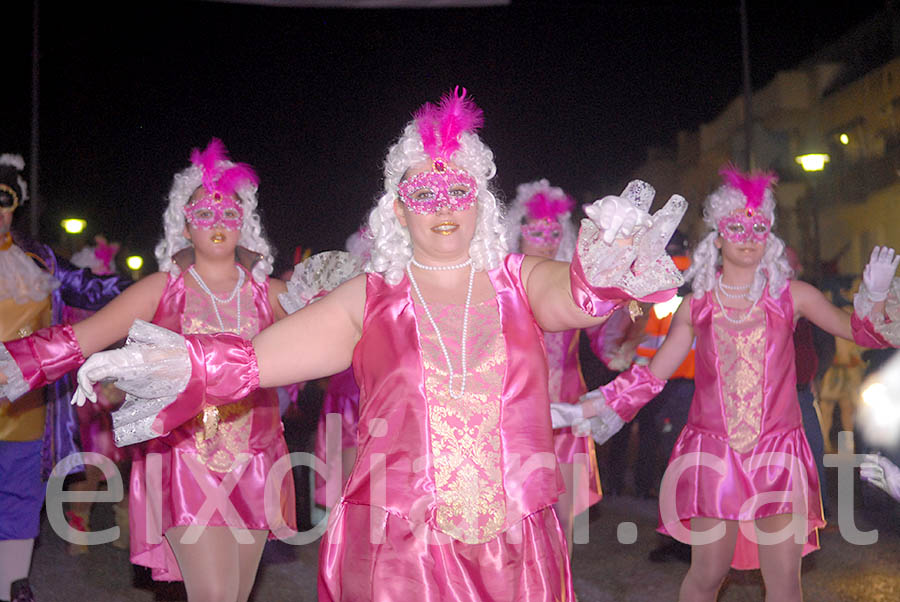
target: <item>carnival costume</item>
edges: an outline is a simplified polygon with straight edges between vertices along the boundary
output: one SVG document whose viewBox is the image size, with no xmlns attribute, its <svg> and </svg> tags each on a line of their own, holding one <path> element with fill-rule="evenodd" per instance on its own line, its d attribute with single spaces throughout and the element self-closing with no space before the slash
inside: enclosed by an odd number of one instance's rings
<svg viewBox="0 0 900 602">
<path fill-rule="evenodd" d="M 414 592 L 427 600 L 570 600 L 573 595 L 565 540 L 552 507 L 562 486 L 553 449 L 547 393 L 548 370 L 542 348 L 542 333 L 534 318 L 520 273 L 523 255 L 508 255 L 486 271 L 496 296 L 479 303 L 460 305 L 425 303 L 409 268 L 392 282 L 390 270 L 366 273 L 362 334 L 353 351 L 352 364 L 360 390 L 359 455 L 342 498 L 333 511 L 319 550 L 319 600 L 399 600 Z M 167 402 L 153 412 L 151 431 L 162 433 L 167 423 L 198 410 L 193 392 L 205 390 L 214 403 L 241 398 L 259 386 L 259 371 L 252 343 L 230 334 L 192 335 L 166 342 L 166 333 L 137 321 L 132 330 L 133 343 L 116 357 L 133 357 L 146 369 L 170 375 Z M 407 209 L 427 212 L 440 203 L 459 207 L 476 202 L 472 176 L 447 164 L 461 133 L 469 133 L 480 116 L 461 129 L 447 122 L 470 110 L 462 93 L 418 113 L 421 140 L 435 167 L 422 178 L 437 194 Z M 616 272 L 620 279 L 599 281 L 596 258 L 611 251 L 593 225 L 594 244 L 582 246 L 587 273 L 577 261 L 571 266 L 572 293 L 590 315 L 602 316 L 635 296 L 634 287 L 652 296 L 656 285 L 634 276 L 629 264 Z M 663 259 L 647 258 L 654 276 L 665 275 L 664 285 L 680 285 L 680 274 Z M 138 392 L 124 370 L 85 370 L 86 381 L 111 375 L 121 378 L 118 386 Z M 457 342 L 439 334 L 462 321 L 472 335 Z M 447 194 L 461 189 L 452 183 L 466 181 L 465 194 Z M 396 197 L 392 190 L 382 197 L 388 207 Z M 680 218 L 684 206 L 665 213 Z M 462 363 L 463 373 L 454 375 L 453 366 Z"/>
<path fill-rule="evenodd" d="M 38 382 L 30 391 L 20 379 L 17 387 L 0 386 L 0 397 L 7 397 L 15 403 L 0 405 L 0 540 L 31 540 L 38 536 L 45 491 L 44 481 L 60 460 L 77 451 L 77 418 L 67 402 L 71 392 L 68 380 L 60 377 L 81 364 L 81 352 L 74 348 L 76 361 L 67 362 L 56 354 L 67 346 L 57 346 L 48 340 L 31 363 L 33 370 L 53 372 L 55 383 L 44 390 L 38 389 L 50 381 Z M 57 257 L 48 246 L 6 232 L 0 236 L 0 342 L 0 371 L 9 377 L 18 370 L 8 347 L 17 347 L 13 341 L 54 324 L 61 324 L 67 306 L 96 311 L 132 283 L 116 276 L 96 276 Z M 11 212 L 27 198 L 27 186 L 19 174 L 24 168 L 24 162 L 19 155 L 2 154 L 0 158 L 0 210 Z M 30 599 L 30 588 L 25 579 L 13 585 L 21 599 Z M 63 469 L 62 474 L 79 469 L 81 464 L 74 462 Z M 57 333 L 65 327 L 55 326 Z M 0 563 L 10 560 L 0 557 Z"/>
<path fill-rule="evenodd" d="M 558 245 L 554 260 L 571 261 L 577 234 L 571 220 L 571 211 L 575 202 L 560 188 L 551 186 L 546 179 L 518 185 L 516 198 L 508 214 L 508 243 L 511 251 L 519 251 L 521 238 L 528 237 L 534 246 Z M 572 516 L 579 514 L 600 500 L 602 496 L 594 442 L 590 437 L 580 437 L 573 434 L 571 426 L 554 430 L 554 447 L 558 462 L 564 465 L 574 465 L 571 480 L 573 499 Z M 558 332 L 544 332 L 543 337 L 549 370 L 548 389 L 551 402 L 576 404 L 587 389 L 581 372 L 579 349 L 580 329 Z M 522 223 L 527 218 L 528 224 Z"/>
</svg>

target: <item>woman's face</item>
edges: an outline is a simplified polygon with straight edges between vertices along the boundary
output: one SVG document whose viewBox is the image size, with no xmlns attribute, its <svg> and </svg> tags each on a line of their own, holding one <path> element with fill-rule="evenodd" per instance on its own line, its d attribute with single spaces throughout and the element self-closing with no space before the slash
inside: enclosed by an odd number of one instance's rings
<svg viewBox="0 0 900 602">
<path fill-rule="evenodd" d="M 192 242 L 196 252 L 216 256 L 233 254 L 240 238 L 240 229 L 243 217 L 243 213 L 237 198 L 233 196 L 223 196 L 215 199 L 202 187 L 196 190 L 185 207 L 186 224 L 185 229 L 185 236 Z"/>
<path fill-rule="evenodd" d="M 432 163 L 428 161 L 411 167 L 407 172 L 401 185 L 401 194 L 395 201 L 394 210 L 401 225 L 408 229 L 416 258 L 422 262 L 454 263 L 468 258 L 469 247 L 475 232 L 477 213 L 477 186 L 473 177 L 463 170 L 449 163 L 443 172 L 434 171 Z"/>
<path fill-rule="evenodd" d="M 538 256 L 553 259 L 556 255 L 562 239 L 562 227 L 557 220 L 537 219 L 528 218 L 521 228 L 520 248 L 524 254 Z"/>
<path fill-rule="evenodd" d="M 715 244 L 721 251 L 724 265 L 732 264 L 736 267 L 751 267 L 755 268 L 762 260 L 766 245 L 765 241 L 761 242 L 752 238 L 743 242 L 732 242 L 720 235 L 716 239 Z"/>
</svg>

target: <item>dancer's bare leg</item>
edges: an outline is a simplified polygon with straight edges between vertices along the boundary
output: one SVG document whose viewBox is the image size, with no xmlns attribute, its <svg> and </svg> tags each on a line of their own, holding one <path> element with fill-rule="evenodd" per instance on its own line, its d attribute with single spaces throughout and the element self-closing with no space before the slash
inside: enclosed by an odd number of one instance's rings
<svg viewBox="0 0 900 602">
<path fill-rule="evenodd" d="M 0 600 L 11 600 L 10 589 L 11 584 L 21 579 L 27 578 L 29 574 L 34 544 L 34 539 L 20 539 L 16 540 L 0 540 Z"/>
<path fill-rule="evenodd" d="M 166 537 L 172 547 L 182 573 L 189 602 L 246 602 L 250 595 L 268 532 L 261 530 L 249 530 L 254 540 L 249 544 L 239 544 L 228 527 L 205 527 L 196 543 L 182 543 L 181 539 L 188 527 L 173 527 L 166 532 Z"/>
<path fill-rule="evenodd" d="M 802 601 L 801 568 L 803 543 L 796 543 L 792 532 L 784 541 L 770 545 L 759 545 L 760 566 L 766 589 L 766 602 L 798 602 Z M 776 533 L 787 529 L 791 523 L 792 515 L 784 514 L 759 519 L 755 522 L 757 532 L 768 533 Z"/>
<path fill-rule="evenodd" d="M 691 530 L 698 533 L 703 532 L 722 524 L 724 525 L 724 536 L 710 543 L 702 545 L 692 545 L 691 556 L 691 565 L 681 585 L 678 602 L 715 602 L 718 591 L 724 579 L 729 571 L 739 530 L 739 523 L 735 521 L 703 517 L 691 518 Z"/>
</svg>

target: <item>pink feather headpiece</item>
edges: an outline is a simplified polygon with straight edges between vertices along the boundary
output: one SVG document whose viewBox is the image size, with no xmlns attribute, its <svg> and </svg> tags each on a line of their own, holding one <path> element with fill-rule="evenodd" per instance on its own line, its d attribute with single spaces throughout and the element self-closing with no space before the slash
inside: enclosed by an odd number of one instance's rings
<svg viewBox="0 0 900 602">
<path fill-rule="evenodd" d="M 776 174 L 770 171 L 766 172 L 755 171 L 748 174 L 741 173 L 734 165 L 730 164 L 719 171 L 726 184 L 739 191 L 745 196 L 746 201 L 745 208 L 752 211 L 757 210 L 764 200 L 765 192 L 771 188 L 777 182 L 778 178 Z"/>
<path fill-rule="evenodd" d="M 553 198 L 544 192 L 538 192 L 525 202 L 526 215 L 531 219 L 543 219 L 557 221 L 559 216 L 571 211 L 575 203 L 573 199 L 567 195 L 560 198 Z"/>
<path fill-rule="evenodd" d="M 423 143 L 424 150 L 433 159 L 436 168 L 443 167 L 443 163 L 449 161 L 452 155 L 460 146 L 459 136 L 464 132 L 475 131 L 483 125 L 483 112 L 471 99 L 467 98 L 465 87 L 460 95 L 458 85 L 452 92 L 443 96 L 437 106 L 427 102 L 414 114 L 414 119 Z"/>
<path fill-rule="evenodd" d="M 224 163 L 230 161 L 227 150 L 221 140 L 217 138 L 213 138 L 204 151 L 193 148 L 190 159 L 193 164 L 201 169 L 203 187 L 211 194 L 219 193 L 223 196 L 233 195 L 237 189 L 249 183 L 257 187 L 259 179 L 252 167 L 243 163 L 238 163 L 228 167 Z"/>
</svg>

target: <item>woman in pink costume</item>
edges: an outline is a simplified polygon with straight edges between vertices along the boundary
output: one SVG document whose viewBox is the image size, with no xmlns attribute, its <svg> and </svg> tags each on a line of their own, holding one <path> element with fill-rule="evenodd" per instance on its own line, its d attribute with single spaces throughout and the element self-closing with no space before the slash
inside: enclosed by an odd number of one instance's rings
<svg viewBox="0 0 900 602">
<path fill-rule="evenodd" d="M 508 213 L 508 242 L 511 251 L 568 262 L 573 258 L 577 233 L 571 218 L 571 211 L 575 201 L 560 188 L 551 186 L 546 179 L 518 185 L 516 197 Z M 553 430 L 554 447 L 566 488 L 555 505 L 556 512 L 565 532 L 570 556 L 572 551 L 574 517 L 602 499 L 593 440 L 589 437 L 577 437 L 570 427 Z M 551 402 L 575 404 L 587 390 L 580 368 L 579 345 L 580 329 L 556 332 L 543 332 L 549 370 L 549 395 Z"/>
<path fill-rule="evenodd" d="M 830 333 L 873 347 L 886 344 L 874 325 L 884 310 L 883 300 L 898 262 L 892 250 L 876 247 L 865 272 L 868 300 L 865 309 L 851 316 L 830 304 L 816 288 L 791 277 L 782 241 L 772 233 L 775 205 L 772 174 L 743 175 L 731 168 L 721 171 L 726 181 L 704 203 L 704 220 L 711 231 L 699 244 L 686 278 L 693 279 L 693 291 L 676 312 L 667 338 L 648 366 L 636 366 L 587 396 L 583 409 L 597 441 L 606 440 L 662 389 L 666 379 L 684 360 L 696 336 L 695 392 L 687 423 L 675 445 L 660 494 L 660 531 L 692 545 L 692 563 L 679 591 L 681 601 L 713 601 L 729 568 L 761 568 L 768 601 L 802 600 L 800 569 L 802 556 L 818 547 L 817 529 L 824 525 L 816 466 L 804 434 L 795 386 L 793 332 L 797 320 L 803 316 Z"/>
<path fill-rule="evenodd" d="M 586 219 L 573 265 L 507 253 L 496 199 L 487 183 L 495 175 L 494 157 L 475 132 L 482 114 L 463 93 L 446 95 L 438 106 L 425 104 L 386 155 L 384 191 L 368 219 L 374 242 L 369 270 L 258 335 L 251 343 L 230 335 L 192 335 L 168 346 L 135 324 L 132 346 L 93 357 L 79 374 L 84 383 L 125 372 L 113 365 L 140 357 L 145 368 L 155 369 L 151 356 L 180 358 L 188 383 L 176 400 L 158 412 L 157 423 L 191 411 L 191 392 L 205 386 L 209 394 L 239 398 L 254 388 L 315 379 L 353 367 L 361 392 L 357 459 L 341 499 L 332 511 L 319 557 L 319 600 L 397 601 L 414 594 L 426 600 L 571 600 L 573 596 L 565 539 L 552 506 L 563 488 L 553 448 L 542 332 L 586 327 L 601 322 L 612 309 L 634 297 L 668 297 L 681 278 L 659 245 L 619 245 L 620 237 L 650 229 L 661 237 L 675 228 L 685 208 L 680 196 L 651 218 L 640 199 L 608 197 L 598 202 L 593 213 L 599 225 Z M 632 268 L 638 264 L 645 268 L 637 278 Z M 120 378 L 118 386 L 131 388 L 127 378 Z"/>
<path fill-rule="evenodd" d="M 266 475 L 276 460 L 287 453 L 275 390 L 258 390 L 221 409 L 203 389 L 194 392 L 195 411 L 152 431 L 146 418 L 149 407 L 166 402 L 158 397 L 147 405 L 128 400 L 112 415 L 117 446 L 147 442 L 133 463 L 130 489 L 131 561 L 152 568 L 155 580 L 184 580 L 190 602 L 247 601 L 268 533 L 295 525 L 293 484 L 289 474 L 267 498 L 263 493 Z M 164 218 L 165 235 L 155 249 L 160 271 L 141 280 L 93 316 L 69 327 L 36 333 L 27 339 L 5 343 L 19 373 L 6 372 L 0 381 L 9 380 L 13 395 L 22 387 L 41 386 L 47 370 L 36 368 L 42 354 L 52 356 L 56 363 L 75 363 L 123 338 L 136 318 L 162 326 L 169 335 L 226 332 L 247 340 L 285 314 L 276 297 L 286 290 L 283 282 L 269 278 L 273 259 L 256 211 L 257 176 L 249 166 L 231 163 L 221 142 L 214 139 L 205 151 L 193 150 L 190 166 L 175 176 Z M 165 384 L 147 373 L 137 373 L 155 391 Z M 82 392 L 94 400 L 93 388 Z M 271 513 L 281 520 L 268 520 Z"/>
</svg>

